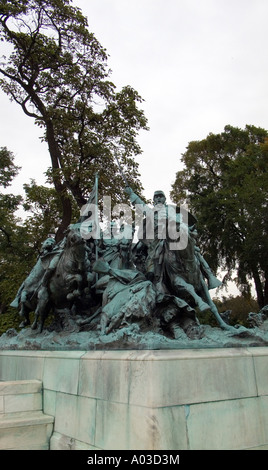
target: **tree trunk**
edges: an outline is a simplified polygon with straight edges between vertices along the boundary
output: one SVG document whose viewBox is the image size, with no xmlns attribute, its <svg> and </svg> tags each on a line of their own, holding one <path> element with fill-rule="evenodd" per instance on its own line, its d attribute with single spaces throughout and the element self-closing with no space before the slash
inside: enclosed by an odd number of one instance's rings
<svg viewBox="0 0 268 470">
<path fill-rule="evenodd" d="M 257 301 L 260 309 L 265 306 L 265 301 L 264 296 L 262 283 L 257 269 L 256 267 L 252 269 L 252 272 L 256 290 L 257 297 Z"/>
<path fill-rule="evenodd" d="M 268 305 L 268 271 L 265 271 L 264 289 L 264 306 Z"/>
<path fill-rule="evenodd" d="M 62 220 L 56 234 L 56 241 L 57 243 L 64 238 L 64 234 L 68 226 L 70 225 L 72 216 L 72 210 L 71 201 L 68 194 L 66 183 L 62 183 L 60 173 L 60 152 L 55 137 L 53 125 L 52 121 L 47 119 L 46 124 L 46 132 L 48 145 L 51 158 L 53 172 L 52 171 L 52 176 L 55 189 L 60 198 L 61 203 L 62 207 Z"/>
<path fill-rule="evenodd" d="M 56 244 L 64 238 L 66 229 L 67 229 L 71 222 L 72 213 L 72 209 L 70 200 L 67 195 L 67 197 L 64 196 L 60 196 L 61 200 L 62 208 L 62 219 L 55 236 Z"/>
</svg>

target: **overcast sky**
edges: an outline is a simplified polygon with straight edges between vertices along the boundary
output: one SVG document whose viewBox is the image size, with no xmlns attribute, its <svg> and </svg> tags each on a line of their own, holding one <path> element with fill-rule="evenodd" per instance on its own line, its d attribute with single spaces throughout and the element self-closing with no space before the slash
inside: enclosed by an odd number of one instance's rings
<svg viewBox="0 0 268 470">
<path fill-rule="evenodd" d="M 268 0 L 74 0 L 73 5 L 79 7 L 88 19 L 90 29 L 109 54 L 108 64 L 112 71 L 111 79 L 120 90 L 122 86 L 130 85 L 137 90 L 144 100 L 143 107 L 151 130 L 140 132 L 139 140 L 143 153 L 138 159 L 140 166 L 141 179 L 147 197 L 152 197 L 154 189 L 163 189 L 168 197 L 177 171 L 182 168 L 180 158 L 190 141 L 205 138 L 209 132 L 217 133 L 223 131 L 225 125 L 229 124 L 243 128 L 247 123 L 267 128 L 268 38 Z M 22 167 L 13 192 L 21 191 L 22 184 L 35 177 L 40 184 L 44 182 L 43 173 L 50 163 L 46 144 L 39 141 L 40 131 L 15 103 L 11 103 L 4 94 L 0 92 L 1 137 L 0 146 L 6 146 L 15 153 L 17 163 Z"/>
<path fill-rule="evenodd" d="M 205 139 L 209 132 L 221 132 L 226 124 L 243 127 L 248 123 L 267 128 L 268 30 L 267 26 L 268 14 L 268 0 L 85 0 L 76 0 L 76 5 L 80 7 L 88 18 L 90 27 L 110 55 L 109 64 L 113 71 L 114 83 L 120 86 L 129 84 L 136 88 L 145 101 L 143 106 L 149 122 L 150 132 L 142 133 L 139 139 L 144 153 L 139 159 L 142 182 L 149 198 L 156 188 L 164 189 L 168 195 L 176 173 L 181 167 L 180 157 L 191 140 Z"/>
</svg>

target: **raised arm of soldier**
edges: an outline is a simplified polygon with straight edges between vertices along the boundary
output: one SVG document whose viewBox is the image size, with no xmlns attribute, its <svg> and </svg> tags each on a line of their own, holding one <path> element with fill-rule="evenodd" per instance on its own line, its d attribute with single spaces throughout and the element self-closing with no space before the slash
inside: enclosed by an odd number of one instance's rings
<svg viewBox="0 0 268 470">
<path fill-rule="evenodd" d="M 136 205 L 136 204 L 140 204 L 145 206 L 147 207 L 146 203 L 136 194 L 134 192 L 130 186 L 126 186 L 125 188 L 125 192 L 129 195 L 129 198 L 131 202 L 132 203 Z"/>
<path fill-rule="evenodd" d="M 129 196 L 131 202 L 136 205 L 140 205 L 145 206 L 146 209 L 151 210 L 153 210 L 136 194 L 135 194 L 131 187 L 127 186 L 125 189 L 125 191 Z M 166 206 L 166 197 L 163 191 L 162 190 L 158 190 L 154 192 L 153 199 L 153 205 L 155 206 L 159 205 L 162 206 Z"/>
</svg>

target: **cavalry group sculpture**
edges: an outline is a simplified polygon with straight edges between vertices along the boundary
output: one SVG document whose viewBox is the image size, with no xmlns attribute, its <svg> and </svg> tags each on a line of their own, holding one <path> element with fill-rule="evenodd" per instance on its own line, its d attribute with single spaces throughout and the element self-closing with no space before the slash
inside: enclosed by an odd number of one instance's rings
<svg viewBox="0 0 268 470">
<path fill-rule="evenodd" d="M 71 316 L 80 328 L 97 331 L 99 335 L 105 335 L 132 324 L 136 324 L 141 331 L 154 331 L 170 338 L 176 337 L 178 330 L 183 330 L 189 338 L 197 338 L 202 336 L 202 329 L 198 317 L 200 311 L 210 310 L 216 319 L 220 328 L 231 331 L 236 329 L 223 320 L 211 298 L 209 291 L 222 284 L 213 274 L 201 254 L 197 244 L 196 218 L 187 213 L 185 220 L 182 212 L 168 206 L 163 191 L 154 191 L 154 207 L 149 207 L 135 194 L 131 188 L 127 186 L 126 191 L 132 204 L 140 213 L 142 223 L 134 240 L 135 227 L 116 227 L 116 222 L 112 222 L 113 226 L 108 238 L 102 229 L 98 238 L 91 236 L 90 227 L 86 238 L 81 227 L 85 221 L 85 217 L 69 227 L 63 240 L 58 245 L 53 238 L 48 238 L 43 244 L 41 254 L 34 267 L 19 289 L 15 299 L 11 305 L 18 308 L 22 321 L 20 326 L 24 327 L 30 324 L 30 312 L 35 312 L 35 318 L 31 327 L 42 333 L 47 316 L 52 312 L 56 316 L 63 313 Z"/>
</svg>

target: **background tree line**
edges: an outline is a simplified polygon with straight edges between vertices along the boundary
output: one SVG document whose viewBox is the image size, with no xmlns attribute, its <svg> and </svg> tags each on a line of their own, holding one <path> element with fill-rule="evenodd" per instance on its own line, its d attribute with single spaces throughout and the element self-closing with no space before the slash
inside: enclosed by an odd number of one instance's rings
<svg viewBox="0 0 268 470">
<path fill-rule="evenodd" d="M 234 274 L 237 285 L 245 296 L 251 296 L 251 281 L 254 281 L 258 304 L 260 308 L 268 304 L 268 173 L 268 132 L 264 129 L 249 125 L 242 129 L 227 125 L 222 133 L 218 134 L 210 133 L 205 140 L 190 142 L 181 159 L 184 165 L 183 170 L 178 172 L 172 188 L 171 195 L 175 203 L 186 202 L 198 218 L 199 242 L 207 261 L 216 272 L 219 268 L 226 272 L 225 279 L 226 283 Z"/>
</svg>

